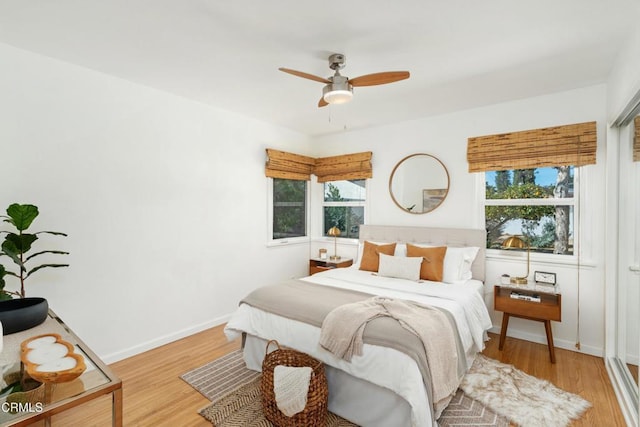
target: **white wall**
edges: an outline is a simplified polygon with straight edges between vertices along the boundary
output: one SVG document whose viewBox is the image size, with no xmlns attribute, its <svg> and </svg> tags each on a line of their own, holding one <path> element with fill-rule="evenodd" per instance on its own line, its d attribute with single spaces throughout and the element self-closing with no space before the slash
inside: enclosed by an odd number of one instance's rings
<svg viewBox="0 0 640 427">
<path fill-rule="evenodd" d="M 640 90 L 640 27 L 636 27 L 634 32 L 629 36 L 625 43 L 621 48 L 617 58 L 613 66 L 607 82 L 607 109 L 609 122 L 613 122 L 628 104 L 631 100 Z"/>
<path fill-rule="evenodd" d="M 597 121 L 598 139 L 598 164 L 584 167 L 581 174 L 582 190 L 582 243 L 580 278 L 580 339 L 582 351 L 601 356 L 604 344 L 604 256 L 602 245 L 604 238 L 604 165 L 606 118 L 606 89 L 603 84 L 577 90 L 527 99 L 361 131 L 355 131 L 316 138 L 313 142 L 319 156 L 373 150 L 373 177 L 369 182 L 368 224 L 485 228 L 482 201 L 484 185 L 483 174 L 469 174 L 466 159 L 467 138 L 469 137 L 590 121 Z M 407 155 L 421 152 L 433 155 L 440 159 L 448 169 L 450 176 L 450 190 L 443 204 L 434 211 L 423 215 L 413 215 L 402 211 L 393 203 L 388 190 L 388 178 L 395 164 Z M 577 339 L 578 276 L 575 261 L 564 264 L 552 263 L 549 258 L 533 256 L 531 271 L 539 270 L 556 272 L 562 289 L 563 305 L 563 318 L 561 323 L 554 323 L 553 328 L 556 345 L 573 350 Z M 492 306 L 492 288 L 501 274 L 523 274 L 526 260 L 509 257 L 494 257 L 487 260 L 486 290 L 488 303 Z M 540 342 L 546 342 L 542 323 L 512 319 L 508 334 Z M 344 245 L 338 249 L 346 254 L 354 254 L 352 246 Z M 494 324 L 499 328 L 500 314 L 493 314 Z M 326 243 L 313 242 L 312 251 Z M 322 220 L 316 216 L 315 223 Z"/>
<path fill-rule="evenodd" d="M 0 66 L 4 73 L 0 86 L 1 143 L 4 160 L 0 172 L 0 206 L 14 202 L 35 203 L 43 213 L 34 226 L 68 232 L 69 237 L 54 244 L 71 252 L 69 269 L 44 270 L 31 278 L 27 294 L 46 296 L 54 308 L 108 363 L 221 322 L 232 312 L 240 298 L 256 286 L 306 273 L 308 266 L 306 245 L 266 248 L 266 182 L 263 171 L 266 146 L 317 156 L 372 150 L 375 177 L 369 181 L 367 223 L 457 227 L 483 227 L 482 177 L 467 172 L 466 145 L 467 137 L 586 121 L 597 120 L 600 146 L 598 165 L 584 168 L 588 191 L 584 198 L 584 264 L 581 276 L 582 350 L 597 354 L 603 347 L 603 255 L 601 249 L 603 214 L 603 163 L 605 108 L 604 85 L 376 128 L 332 135 L 311 140 L 302 135 L 135 84 L 0 44 Z M 447 166 L 452 183 L 445 203 L 427 215 L 410 215 L 396 207 L 388 192 L 389 174 L 399 160 L 418 151 L 434 155 Z M 553 325 L 557 344 L 571 349 L 575 341 L 577 294 L 575 265 L 532 264 L 532 270 L 556 271 L 563 287 L 563 323 Z M 523 260 L 488 259 L 487 294 L 500 274 L 521 272 Z M 514 320 L 509 333 L 545 342 L 541 325 Z M 312 231 L 319 236 L 320 209 L 314 209 Z M 318 204 L 323 194 L 319 184 L 312 186 L 313 203 Z M 354 245 L 339 245 L 344 255 L 355 255 Z M 331 248 L 331 242 L 323 241 L 319 245 Z"/>
<path fill-rule="evenodd" d="M 37 204 L 42 212 L 33 229 L 50 229 L 67 232 L 70 237 L 51 241 L 51 247 L 70 250 L 69 269 L 43 270 L 29 279 L 27 295 L 47 297 L 52 308 L 101 356 L 111 362 L 221 322 L 235 309 L 240 298 L 256 286 L 304 274 L 308 269 L 307 249 L 296 246 L 267 248 L 265 147 L 273 147 L 305 154 L 311 145 L 303 135 L 112 77 L 0 44 L 0 102 L 2 162 L 0 169 L 0 210 L 14 202 Z"/>
</svg>

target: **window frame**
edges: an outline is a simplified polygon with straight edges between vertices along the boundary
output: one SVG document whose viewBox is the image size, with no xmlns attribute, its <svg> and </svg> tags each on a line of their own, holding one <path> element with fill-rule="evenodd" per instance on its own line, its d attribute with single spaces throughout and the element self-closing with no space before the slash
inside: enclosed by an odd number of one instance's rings
<svg viewBox="0 0 640 427">
<path fill-rule="evenodd" d="M 486 206 L 569 206 L 573 208 L 573 247 L 574 249 L 572 254 L 561 254 L 547 253 L 532 251 L 530 253 L 531 259 L 535 261 L 541 261 L 551 264 L 559 264 L 574 263 L 578 258 L 578 254 L 576 248 L 580 247 L 581 224 L 579 211 L 581 203 L 581 181 L 580 176 L 582 167 L 572 165 L 574 171 L 573 180 L 573 197 L 559 198 L 554 197 L 548 198 L 498 199 L 486 199 L 486 174 L 493 171 L 481 172 L 482 177 L 481 194 L 482 208 L 481 207 L 483 227 L 486 229 Z M 502 259 L 513 259 L 514 254 L 524 257 L 525 253 L 515 252 L 506 249 L 486 248 L 486 253 L 488 258 Z M 532 168 L 539 169 L 542 167 Z"/>
<path fill-rule="evenodd" d="M 321 185 L 320 211 L 320 237 L 325 238 L 330 238 L 324 233 L 325 227 L 325 218 L 324 211 L 325 207 L 363 207 L 363 224 L 367 223 L 368 216 L 367 215 L 369 203 L 369 178 L 358 178 L 360 179 L 333 181 L 329 181 L 318 184 Z M 356 180 L 360 180 L 364 181 L 364 201 L 325 201 L 325 185 L 333 182 L 348 181 L 354 181 Z M 348 241 L 357 242 L 360 238 L 346 237 L 337 237 L 343 241 Z"/>
<path fill-rule="evenodd" d="M 268 177 L 267 182 L 267 247 L 301 244 L 310 242 L 311 201 L 311 188 L 310 181 L 305 181 L 305 235 L 303 236 L 275 239 L 273 238 L 274 202 L 274 178 Z"/>
</svg>

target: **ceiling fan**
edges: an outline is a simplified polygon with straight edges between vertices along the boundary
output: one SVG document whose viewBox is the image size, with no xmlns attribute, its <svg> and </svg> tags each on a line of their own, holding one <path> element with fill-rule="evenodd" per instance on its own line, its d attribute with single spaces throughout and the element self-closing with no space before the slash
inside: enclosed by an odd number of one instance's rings
<svg viewBox="0 0 640 427">
<path fill-rule="evenodd" d="M 348 102 L 353 98 L 353 87 L 381 85 L 390 83 L 406 79 L 410 77 L 409 71 L 396 71 L 375 73 L 361 76 L 352 79 L 341 75 L 339 71 L 345 67 L 346 57 L 342 54 L 331 54 L 328 59 L 330 68 L 335 71 L 334 75 L 328 78 L 324 78 L 303 72 L 285 68 L 279 68 L 279 70 L 296 76 L 320 82 L 325 84 L 322 97 L 318 103 L 318 107 L 323 107 L 329 104 L 340 104 Z"/>
</svg>

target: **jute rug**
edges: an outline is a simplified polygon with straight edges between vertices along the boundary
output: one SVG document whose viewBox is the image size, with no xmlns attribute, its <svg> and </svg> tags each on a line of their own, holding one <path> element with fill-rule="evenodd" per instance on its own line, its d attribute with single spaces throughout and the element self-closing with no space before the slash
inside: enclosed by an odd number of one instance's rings
<svg viewBox="0 0 640 427">
<path fill-rule="evenodd" d="M 260 373 L 247 369 L 242 358 L 242 353 L 238 350 L 205 365 L 183 374 L 181 378 L 202 394 L 213 403 L 202 409 L 199 413 L 217 427 L 235 427 L 246 426 L 265 427 L 273 425 L 263 417 L 260 399 Z M 439 426 L 495 426 L 504 427 L 509 426 L 508 420 L 492 411 L 480 402 L 471 398 L 459 390 L 438 421 Z M 334 427 L 349 427 L 355 425 L 329 412 L 327 426 Z"/>
</svg>

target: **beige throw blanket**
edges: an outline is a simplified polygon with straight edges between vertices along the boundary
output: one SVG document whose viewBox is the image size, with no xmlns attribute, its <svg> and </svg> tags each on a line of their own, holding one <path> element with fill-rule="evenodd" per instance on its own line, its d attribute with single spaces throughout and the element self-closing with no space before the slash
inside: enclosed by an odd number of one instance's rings
<svg viewBox="0 0 640 427">
<path fill-rule="evenodd" d="M 325 318 L 332 310 L 345 304 L 364 301 L 375 295 L 345 289 L 319 285 L 297 280 L 291 280 L 275 285 L 262 287 L 255 290 L 245 297 L 241 302 L 252 306 L 261 310 L 294 320 L 304 322 L 320 328 Z M 417 336 L 401 326 L 399 322 L 390 317 L 382 316 L 369 322 L 363 333 L 364 343 L 392 348 L 402 352 L 415 360 L 421 373 L 430 402 L 435 402 L 432 393 L 432 375 L 423 343 Z M 455 331 L 454 338 L 458 351 L 458 377 L 460 381 L 467 369 L 467 363 L 461 341 L 460 341 L 453 316 L 446 310 L 435 308 L 445 315 L 449 322 L 450 328 Z M 432 413 L 437 413 L 441 404 L 431 404 Z M 448 328 L 437 332 L 439 333 L 450 330 Z"/>
<path fill-rule="evenodd" d="M 436 416 L 448 404 L 450 397 L 455 394 L 459 381 L 457 348 L 452 327 L 445 315 L 437 309 L 414 302 L 382 297 L 374 297 L 363 301 L 343 305 L 334 309 L 325 318 L 321 329 L 320 345 L 342 359 L 350 361 L 353 356 L 362 354 L 364 330 L 370 321 L 379 317 L 390 317 L 398 321 L 400 325 L 420 339 L 425 351 L 431 375 L 433 400 L 435 404 Z"/>
</svg>

